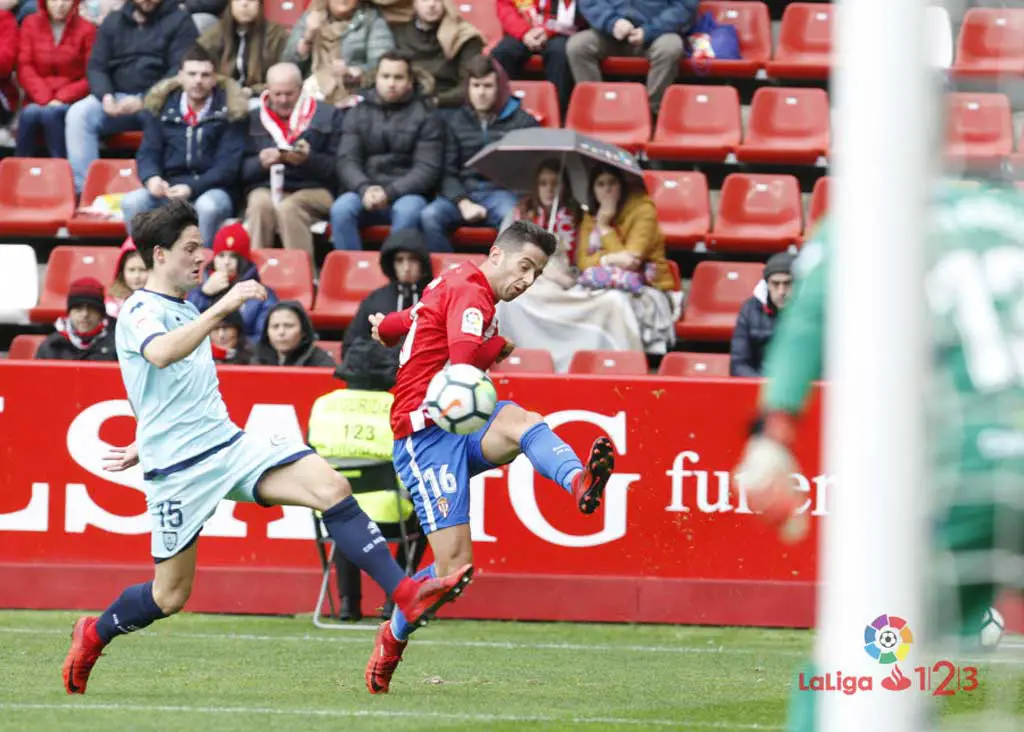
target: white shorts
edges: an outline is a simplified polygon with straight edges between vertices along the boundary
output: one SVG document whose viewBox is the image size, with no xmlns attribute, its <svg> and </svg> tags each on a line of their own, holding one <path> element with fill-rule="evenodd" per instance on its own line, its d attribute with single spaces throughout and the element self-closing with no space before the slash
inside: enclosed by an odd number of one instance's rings
<svg viewBox="0 0 1024 732">
<path fill-rule="evenodd" d="M 212 516 L 221 500 L 261 503 L 255 490 L 263 475 L 270 469 L 290 464 L 315 451 L 300 442 L 253 435 L 241 431 L 239 437 L 221 449 L 196 463 L 167 475 L 161 475 L 145 481 L 148 510 L 152 520 L 151 553 L 158 563 L 179 554 L 195 542 L 205 522 Z"/>
</svg>

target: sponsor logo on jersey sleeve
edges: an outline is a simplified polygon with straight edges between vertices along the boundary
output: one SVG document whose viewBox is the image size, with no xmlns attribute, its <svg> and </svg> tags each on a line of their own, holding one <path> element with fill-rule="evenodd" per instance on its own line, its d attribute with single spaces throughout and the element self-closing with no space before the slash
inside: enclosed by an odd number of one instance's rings
<svg viewBox="0 0 1024 732">
<path fill-rule="evenodd" d="M 483 315 L 480 309 L 474 308 L 467 308 L 464 312 L 462 317 L 461 332 L 480 337 L 482 337 L 483 331 Z"/>
</svg>

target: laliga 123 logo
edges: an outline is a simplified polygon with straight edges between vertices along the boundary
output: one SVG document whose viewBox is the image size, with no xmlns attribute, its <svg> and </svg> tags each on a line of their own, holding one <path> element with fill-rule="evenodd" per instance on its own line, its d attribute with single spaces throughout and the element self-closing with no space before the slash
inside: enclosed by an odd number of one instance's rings
<svg viewBox="0 0 1024 732">
<path fill-rule="evenodd" d="M 903 691 L 911 686 L 911 680 L 902 673 L 897 662 L 905 660 L 913 642 L 913 633 L 905 620 L 897 616 L 882 614 L 865 627 L 864 636 L 864 648 L 868 655 L 882 664 L 896 664 L 891 674 L 881 681 L 882 688 L 892 691 Z"/>
</svg>

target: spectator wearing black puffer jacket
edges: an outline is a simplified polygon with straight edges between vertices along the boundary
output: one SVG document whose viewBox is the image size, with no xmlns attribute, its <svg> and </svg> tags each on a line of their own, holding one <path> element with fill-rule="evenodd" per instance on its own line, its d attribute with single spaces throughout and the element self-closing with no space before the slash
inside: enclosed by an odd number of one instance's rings
<svg viewBox="0 0 1024 732">
<path fill-rule="evenodd" d="M 445 166 L 440 195 L 422 211 L 420 219 L 429 249 L 436 252 L 451 252 L 452 247 L 447 234 L 459 225 L 483 225 L 498 229 L 519 200 L 515 193 L 499 187 L 466 166 L 467 162 L 487 145 L 498 141 L 513 130 L 538 127 L 537 120 L 521 108 L 520 100 L 513 95 L 507 75 L 498 62 L 487 56 L 476 56 L 467 64 L 468 82 L 466 103 L 452 113 L 446 121 Z"/>
<path fill-rule="evenodd" d="M 275 305 L 270 311 L 266 326 L 257 348 L 253 365 L 309 367 L 323 367 L 336 368 L 336 363 L 332 356 L 316 345 L 316 335 L 309 316 L 298 301 L 284 301 Z"/>
<path fill-rule="evenodd" d="M 443 123 L 414 80 L 412 66 L 409 57 L 391 50 L 382 56 L 377 69 L 374 89 L 367 93 L 364 101 L 345 113 L 339 150 L 338 173 L 342 190 L 348 190 L 333 203 L 330 213 L 333 245 L 336 249 L 361 250 L 360 226 L 390 224 L 392 231 L 419 227 L 421 212 L 441 182 L 445 139 Z"/>
<path fill-rule="evenodd" d="M 175 76 L 184 55 L 196 42 L 199 35 L 191 17 L 172 0 L 129 0 L 118 10 L 107 15 L 99 29 L 87 65 L 87 76 L 91 94 L 70 107 L 66 117 L 65 138 L 76 191 L 81 191 L 88 168 L 99 155 L 99 137 L 142 128 L 143 95 L 159 80 Z"/>
<path fill-rule="evenodd" d="M 774 332 L 778 315 L 785 306 L 791 294 L 793 282 L 792 270 L 793 256 L 787 253 L 779 253 L 771 257 L 765 265 L 763 280 L 755 287 L 753 296 L 745 302 L 740 312 L 731 342 L 730 375 L 741 377 L 758 377 L 762 375 L 762 366 L 765 352 Z"/>
</svg>

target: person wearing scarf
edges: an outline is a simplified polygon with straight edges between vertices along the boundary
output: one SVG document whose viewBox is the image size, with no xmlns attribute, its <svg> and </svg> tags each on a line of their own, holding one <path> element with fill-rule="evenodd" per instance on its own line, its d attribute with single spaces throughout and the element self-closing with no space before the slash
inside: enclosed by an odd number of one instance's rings
<svg viewBox="0 0 1024 732">
<path fill-rule="evenodd" d="M 267 88 L 260 97 L 258 108 L 251 112 L 241 174 L 246 200 L 246 216 L 254 249 L 270 248 L 279 234 L 283 248 L 304 250 L 313 258 L 313 237 L 310 226 L 328 215 L 337 185 L 336 157 L 342 129 L 342 113 L 331 105 L 318 102 L 312 97 L 302 93 L 302 80 L 299 68 L 290 62 L 272 66 L 267 75 Z M 283 176 L 281 200 L 276 204 L 271 185 L 271 170 L 277 165 L 282 165 Z"/>
<path fill-rule="evenodd" d="M 434 101 L 438 107 L 446 109 L 458 108 L 464 103 L 468 73 L 468 63 L 483 52 L 484 40 L 478 29 L 460 17 L 454 0 L 414 0 L 415 16 L 411 21 L 393 26 L 396 50 L 411 57 L 415 70 L 430 75 L 434 82 Z"/>
<path fill-rule="evenodd" d="M 265 88 L 265 77 L 268 69 L 281 60 L 289 37 L 289 32 L 285 27 L 264 18 L 264 4 L 262 0 L 232 0 L 221 16 L 219 22 L 205 31 L 198 41 L 217 61 L 218 73 L 237 82 L 252 106 Z"/>
<path fill-rule="evenodd" d="M 303 14 L 293 28 L 283 59 L 297 64 L 308 77 L 304 90 L 322 102 L 344 108 L 358 102 L 356 92 L 368 82 L 382 55 L 394 46 L 394 40 L 387 21 L 374 4 L 357 0 L 314 0 L 309 10 Z"/>
<path fill-rule="evenodd" d="M 785 306 L 792 291 L 793 277 L 792 273 L 793 255 L 783 252 L 770 257 L 765 266 L 762 280 L 757 284 L 752 295 L 741 308 L 731 341 L 730 356 L 730 375 L 742 377 L 762 377 L 764 357 L 776 326 L 779 313 Z"/>
<path fill-rule="evenodd" d="M 229 314 L 210 335 L 212 356 L 215 362 L 219 364 L 238 365 L 247 365 L 251 363 L 254 355 L 251 347 L 244 333 L 243 317 L 236 311 Z"/>
<path fill-rule="evenodd" d="M 94 278 L 82 278 L 71 282 L 67 298 L 67 314 L 56 321 L 55 331 L 39 346 L 35 359 L 96 361 L 117 361 L 114 337 L 115 320 L 106 316 L 104 286 Z"/>
</svg>

